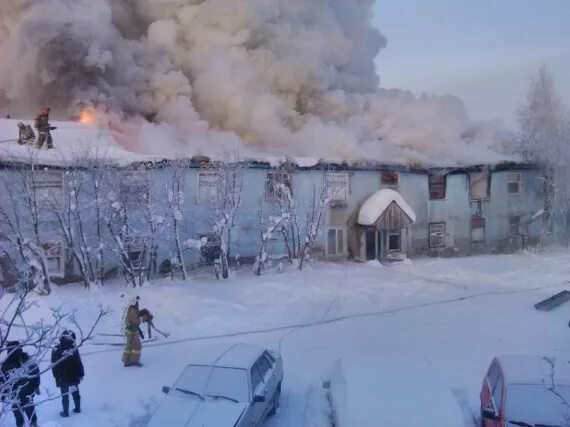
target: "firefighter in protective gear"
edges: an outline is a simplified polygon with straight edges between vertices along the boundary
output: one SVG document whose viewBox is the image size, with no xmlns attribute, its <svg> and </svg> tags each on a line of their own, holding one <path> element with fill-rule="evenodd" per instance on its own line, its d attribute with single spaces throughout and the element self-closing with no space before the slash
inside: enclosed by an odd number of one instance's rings
<svg viewBox="0 0 570 427">
<path fill-rule="evenodd" d="M 51 135 L 51 131 L 57 128 L 49 125 L 49 119 L 50 107 L 44 107 L 41 114 L 36 117 L 35 122 L 35 127 L 38 131 L 39 135 L 38 139 L 37 148 L 40 149 L 42 148 L 44 143 L 47 141 L 47 148 L 49 149 L 53 148 L 53 141 Z"/>
<path fill-rule="evenodd" d="M 125 328 L 124 331 L 126 338 L 126 346 L 122 358 L 125 367 L 132 366 L 143 366 L 140 362 L 142 344 L 140 339 L 145 337 L 139 327 L 141 322 L 138 303 L 139 297 L 137 296 L 130 301 L 124 317 L 124 324 Z"/>
</svg>

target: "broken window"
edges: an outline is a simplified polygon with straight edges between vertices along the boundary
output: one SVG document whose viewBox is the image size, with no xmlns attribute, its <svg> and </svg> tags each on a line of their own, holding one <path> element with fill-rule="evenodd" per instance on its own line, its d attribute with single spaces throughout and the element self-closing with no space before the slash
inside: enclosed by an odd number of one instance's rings
<svg viewBox="0 0 570 427">
<path fill-rule="evenodd" d="M 325 176 L 325 182 L 327 194 L 327 198 L 332 202 L 344 202 L 347 200 L 348 188 L 348 172 L 327 172 Z"/>
<path fill-rule="evenodd" d="M 33 191 L 38 208 L 53 209 L 58 209 L 63 206 L 64 198 L 63 171 L 47 170 L 41 170 L 39 171 L 34 171 L 29 173 L 28 178 L 31 190 Z"/>
<path fill-rule="evenodd" d="M 386 172 L 381 172 L 380 179 L 380 183 L 382 187 L 388 187 L 397 188 L 399 185 L 399 173 L 395 171 L 384 171 Z"/>
<path fill-rule="evenodd" d="M 508 173 L 507 179 L 508 191 L 509 194 L 517 194 L 520 192 L 520 188 L 521 174 L 519 173 Z"/>
<path fill-rule="evenodd" d="M 478 172 L 469 172 L 469 192 L 470 200 L 475 201 L 484 200 L 488 200 L 490 196 L 489 189 L 490 191 L 490 175 L 488 171 L 482 171 Z"/>
<path fill-rule="evenodd" d="M 521 217 L 518 215 L 514 216 L 510 216 L 509 219 L 509 231 L 511 236 L 516 236 L 520 235 L 520 223 Z"/>
<path fill-rule="evenodd" d="M 429 226 L 429 248 L 438 248 L 445 247 L 445 238 L 446 234 L 445 229 L 445 223 L 431 223 Z"/>
<path fill-rule="evenodd" d="M 332 256 L 339 256 L 345 254 L 345 228 L 329 228 L 327 235 L 327 255 Z"/>
<path fill-rule="evenodd" d="M 281 200 L 285 198 L 287 192 L 292 196 L 292 185 L 291 174 L 288 172 L 277 171 L 267 172 L 265 187 L 265 193 L 266 199 L 271 200 Z"/>
<path fill-rule="evenodd" d="M 401 231 L 399 230 L 390 230 L 388 233 L 388 251 L 393 252 L 397 252 L 401 251 Z"/>
<path fill-rule="evenodd" d="M 217 172 L 209 171 L 199 171 L 197 177 L 198 182 L 197 201 L 198 204 L 202 204 L 212 200 L 212 198 L 216 195 L 217 191 L 218 184 L 220 176 Z"/>
<path fill-rule="evenodd" d="M 440 200 L 445 199 L 446 195 L 446 175 L 432 174 L 434 175 L 429 175 L 429 192 L 430 200 Z"/>
<path fill-rule="evenodd" d="M 148 241 L 148 237 L 139 235 L 129 236 L 123 238 L 123 242 L 126 252 L 128 256 L 128 260 L 124 260 L 127 264 L 129 263 L 136 269 L 140 269 L 144 267 L 144 260 Z"/>
<path fill-rule="evenodd" d="M 121 172 L 120 181 L 120 196 L 122 201 L 126 204 L 137 206 L 142 206 L 147 203 L 150 195 L 150 172 L 146 171 L 125 171 Z"/>
<path fill-rule="evenodd" d="M 200 250 L 200 262 L 203 264 L 213 264 L 216 260 L 220 258 L 221 252 L 221 241 L 220 236 L 212 233 L 203 233 L 198 235 L 199 240 L 201 241 Z"/>
<path fill-rule="evenodd" d="M 472 242 L 483 242 L 485 239 L 485 219 L 481 217 L 473 217 L 471 220 L 471 238 Z"/>
<path fill-rule="evenodd" d="M 41 245 L 44 252 L 47 262 L 47 266 L 48 272 L 50 276 L 63 276 L 64 272 L 64 260 L 62 252 L 62 247 L 61 243 L 55 242 L 46 242 Z"/>
</svg>

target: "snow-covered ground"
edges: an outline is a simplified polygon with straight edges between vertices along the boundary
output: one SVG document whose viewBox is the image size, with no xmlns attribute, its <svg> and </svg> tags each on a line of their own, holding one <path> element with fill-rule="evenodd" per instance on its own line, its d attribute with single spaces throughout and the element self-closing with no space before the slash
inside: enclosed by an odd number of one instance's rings
<svg viewBox="0 0 570 427">
<path fill-rule="evenodd" d="M 162 399 L 161 386 L 171 384 L 194 351 L 202 346 L 217 342 L 248 342 L 280 350 L 283 356 L 285 375 L 281 405 L 277 415 L 266 423 L 267 427 L 292 426 L 322 427 L 327 425 L 327 406 L 320 386 L 327 369 L 341 356 L 346 360 L 367 355 L 366 360 L 402 360 L 400 368 L 405 373 L 407 363 L 416 358 L 436 372 L 464 413 L 466 425 L 473 426 L 478 415 L 478 395 L 484 373 L 492 357 L 499 354 L 527 353 L 553 356 L 563 364 L 570 359 L 569 304 L 549 312 L 539 312 L 532 307 L 535 303 L 570 286 L 570 252 L 560 250 L 541 254 L 530 253 L 450 259 L 419 259 L 386 267 L 375 263 L 315 263 L 302 273 L 291 269 L 257 278 L 244 268 L 229 280 L 216 280 L 204 271 L 186 282 L 165 280 L 128 292 L 141 296 L 141 306 L 154 312 L 156 327 L 171 332 L 171 337 L 145 345 L 142 355 L 143 368 L 123 368 L 121 361 L 122 348 L 89 344 L 81 350 L 87 375 L 80 387 L 83 398 L 83 413 L 59 420 L 60 403 L 57 399 L 38 408 L 40 425 L 82 426 L 143 426 Z M 56 287 L 50 297 L 37 297 L 39 304 L 33 316 L 49 318 L 49 307 L 60 306 L 77 310 L 79 319 L 86 323 L 96 314 L 99 302 L 115 311 L 104 320 L 99 332 L 118 332 L 125 288 L 117 282 L 88 292 L 79 286 Z M 42 389 L 55 390 L 53 378 L 47 375 L 42 378 Z M 424 376 L 417 378 L 402 377 L 412 386 Z M 438 418 L 432 411 L 427 411 L 426 418 Z M 7 427 L 12 427 L 13 419 L 9 416 Z"/>
</svg>

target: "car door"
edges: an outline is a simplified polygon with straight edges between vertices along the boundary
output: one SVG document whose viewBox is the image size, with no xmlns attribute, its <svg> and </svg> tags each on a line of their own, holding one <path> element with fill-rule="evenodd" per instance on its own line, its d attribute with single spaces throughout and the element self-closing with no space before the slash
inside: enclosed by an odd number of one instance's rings
<svg viewBox="0 0 570 427">
<path fill-rule="evenodd" d="M 252 400 L 251 423 L 252 426 L 256 427 L 260 426 L 263 420 L 263 417 L 267 402 L 255 402 L 255 394 L 263 395 L 265 387 L 262 376 L 256 363 L 250 369 L 250 380 Z"/>
<path fill-rule="evenodd" d="M 481 408 L 482 414 L 485 409 L 491 410 L 499 419 L 495 420 L 483 417 L 482 424 L 485 427 L 503 427 L 500 419 L 502 400 L 503 381 L 499 365 L 495 359 L 490 367 L 488 372 L 484 380 L 481 396 Z"/>
<path fill-rule="evenodd" d="M 266 397 L 266 401 L 265 416 L 269 412 L 273 405 L 273 399 L 274 399 L 277 387 L 277 383 L 275 373 L 275 364 L 272 358 L 270 360 L 265 352 L 258 358 L 256 362 L 264 384 L 264 393 Z"/>
</svg>

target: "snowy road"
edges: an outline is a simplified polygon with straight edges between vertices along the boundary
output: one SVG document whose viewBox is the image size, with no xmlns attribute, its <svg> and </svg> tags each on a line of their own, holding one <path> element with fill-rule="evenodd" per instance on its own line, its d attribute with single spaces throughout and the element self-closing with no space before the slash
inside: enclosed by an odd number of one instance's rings
<svg viewBox="0 0 570 427">
<path fill-rule="evenodd" d="M 281 408 L 276 416 L 266 423 L 267 427 L 293 426 L 324 427 L 327 423 L 327 406 L 319 383 L 326 370 L 338 357 L 350 358 L 359 355 L 407 360 L 412 356 L 428 363 L 449 387 L 457 404 L 463 407 L 466 425 L 473 425 L 473 419 L 478 416 L 478 394 L 483 374 L 492 357 L 501 353 L 527 353 L 552 355 L 563 361 L 569 360 L 570 341 L 567 323 L 570 310 L 566 305 L 550 313 L 536 312 L 533 304 L 563 289 L 570 272 L 570 254 L 562 251 L 546 254 L 527 254 L 449 259 L 425 259 L 388 267 L 353 264 L 317 264 L 306 272 L 289 271 L 257 278 L 245 271 L 225 282 L 199 278 L 185 283 L 165 281 L 141 289 L 142 305 L 155 313 L 157 326 L 172 333 L 170 339 L 147 345 L 143 350 L 144 369 L 124 369 L 120 363 L 121 349 L 89 346 L 82 350 L 88 375 L 81 387 L 85 402 L 85 413 L 59 422 L 61 426 L 142 426 L 161 399 L 160 387 L 173 381 L 195 349 L 208 343 L 243 341 L 281 349 L 286 366 Z M 76 310 L 86 322 L 100 301 L 116 310 L 101 328 L 106 331 L 117 331 L 121 303 L 119 286 L 109 286 L 102 290 L 85 291 L 74 287 L 59 288 L 47 299 L 41 299 L 36 315 L 47 317 L 47 308 L 61 303 Z M 51 402 L 39 408 L 40 421 L 56 420 L 59 402 Z M 54 390 L 53 379 L 45 377 L 42 385 Z M 415 409 L 433 418 L 434 414 L 419 404 Z M 405 361 L 398 368 L 405 372 Z"/>
</svg>

